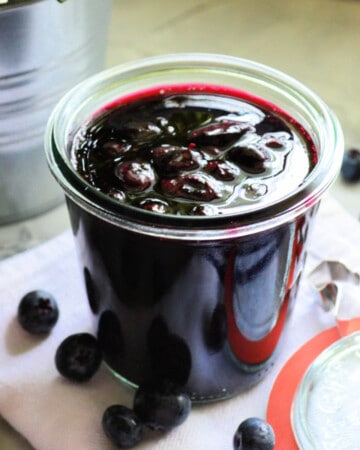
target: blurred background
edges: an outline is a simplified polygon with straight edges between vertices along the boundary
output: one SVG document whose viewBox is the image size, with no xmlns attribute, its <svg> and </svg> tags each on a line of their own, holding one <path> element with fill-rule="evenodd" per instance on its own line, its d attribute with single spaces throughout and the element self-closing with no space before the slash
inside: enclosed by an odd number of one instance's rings
<svg viewBox="0 0 360 450">
<path fill-rule="evenodd" d="M 234 0 L 113 0 L 105 61 L 106 67 L 143 57 L 160 54 L 179 52 L 206 52 L 221 53 L 251 59 L 274 67 L 296 78 L 318 93 L 337 115 L 344 129 L 346 148 L 360 146 L 360 26 L 360 0 L 350 0 Z M 54 236 L 68 227 L 68 219 L 63 205 L 47 214 L 9 226 L 0 227 L 0 259 L 27 248 Z M 339 177 L 330 192 L 341 203 L 348 212 L 359 219 L 360 213 L 360 183 L 346 183 Z M 66 4 L 75 0 L 67 0 Z"/>
</svg>

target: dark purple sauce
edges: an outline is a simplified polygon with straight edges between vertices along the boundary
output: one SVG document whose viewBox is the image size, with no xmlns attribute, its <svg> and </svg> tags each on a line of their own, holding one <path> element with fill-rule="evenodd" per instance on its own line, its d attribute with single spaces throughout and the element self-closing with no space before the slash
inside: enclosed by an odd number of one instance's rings
<svg viewBox="0 0 360 450">
<path fill-rule="evenodd" d="M 81 258 L 89 304 L 94 314 L 98 335 L 107 363 L 119 376 L 136 385 L 155 379 L 167 379 L 183 387 L 198 401 L 225 398 L 252 385 L 261 379 L 268 371 L 291 309 L 303 266 L 304 246 L 314 208 L 291 222 L 269 230 L 238 238 L 198 241 L 152 236 L 127 229 L 96 216 L 68 200 L 73 229 Z M 89 125 L 85 124 L 74 140 L 72 158 L 78 171 L 91 185 L 113 197 L 119 202 L 160 214 L 178 215 L 182 225 L 189 215 L 227 215 L 250 205 L 261 206 L 276 177 L 284 177 L 287 187 L 294 166 L 290 155 L 299 146 L 304 168 L 303 179 L 316 162 L 313 146 L 306 135 L 286 115 L 256 99 L 231 97 L 230 104 L 239 108 L 229 111 L 229 99 L 219 87 L 209 87 L 201 93 L 162 89 L 167 95 L 154 96 L 154 90 L 114 103 L 94 116 Z M 257 152 L 237 151 L 244 143 L 249 138 Z M 173 126 L 177 118 L 179 133 L 168 132 L 164 141 L 164 128 Z M 247 195 L 237 195 L 243 187 Z"/>
<path fill-rule="evenodd" d="M 309 136 L 291 119 L 276 108 L 238 91 L 212 86 L 195 85 L 187 88 L 181 85 L 155 88 L 115 102 L 99 112 L 81 128 L 75 137 L 72 152 L 72 160 L 77 170 L 89 184 L 120 202 L 160 214 L 183 215 L 228 215 L 241 212 L 245 208 L 256 208 L 255 204 L 263 205 L 283 197 L 298 188 L 311 170 L 316 160 L 316 154 Z"/>
</svg>

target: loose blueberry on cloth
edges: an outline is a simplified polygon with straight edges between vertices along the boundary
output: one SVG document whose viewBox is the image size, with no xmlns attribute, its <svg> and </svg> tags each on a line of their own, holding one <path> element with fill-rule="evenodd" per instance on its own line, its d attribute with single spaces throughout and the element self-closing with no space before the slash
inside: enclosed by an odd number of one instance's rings
<svg viewBox="0 0 360 450">
<path fill-rule="evenodd" d="M 234 450 L 273 450 L 275 445 L 275 436 L 272 427 L 268 423 L 261 419 L 251 417 L 242 422 L 239 426 L 234 436 Z"/>
<path fill-rule="evenodd" d="M 350 183 L 354 183 L 360 181 L 360 149 L 355 148 L 351 148 L 345 152 L 341 169 L 341 173 L 343 180 Z"/>
<path fill-rule="evenodd" d="M 56 300 L 50 293 L 40 290 L 35 290 L 24 295 L 19 304 L 17 316 L 20 324 L 25 330 L 32 334 L 45 334 L 50 332 L 58 320 L 59 312 Z"/>
<path fill-rule="evenodd" d="M 114 404 L 121 404 L 132 408 L 134 393 L 118 382 L 103 365 L 87 383 L 74 383 L 59 375 L 54 362 L 55 352 L 60 343 L 68 336 L 75 333 L 92 332 L 92 319 L 82 282 L 82 273 L 77 261 L 71 233 L 67 232 L 51 241 L 30 251 L 0 262 L 0 415 L 30 442 L 29 449 L 44 450 L 114 450 L 115 448 L 103 431 L 102 420 L 105 409 Z M 181 450 L 185 449 L 200 450 L 231 450 L 234 433 L 240 422 L 249 417 L 265 417 L 267 400 L 273 383 L 282 366 L 299 346 L 316 334 L 334 325 L 333 313 L 324 311 L 317 293 L 304 278 L 300 286 L 299 299 L 294 309 L 286 341 L 279 349 L 279 354 L 274 366 L 265 379 L 251 390 L 226 401 L 193 407 L 189 417 L 182 425 L 166 433 L 154 432 L 135 447 L 141 450 Z M 357 221 L 344 212 L 336 202 L 327 197 L 323 202 L 309 248 L 307 273 L 322 260 L 344 257 L 344 262 L 355 271 L 360 270 L 360 226 Z M 22 329 L 16 317 L 19 302 L 25 293 L 41 288 L 53 294 L 58 303 L 60 312 L 58 321 L 50 333 L 44 336 L 34 336 Z M 10 450 L 18 450 L 14 445 Z M 2 439 L 0 427 L 0 444 Z"/>
</svg>

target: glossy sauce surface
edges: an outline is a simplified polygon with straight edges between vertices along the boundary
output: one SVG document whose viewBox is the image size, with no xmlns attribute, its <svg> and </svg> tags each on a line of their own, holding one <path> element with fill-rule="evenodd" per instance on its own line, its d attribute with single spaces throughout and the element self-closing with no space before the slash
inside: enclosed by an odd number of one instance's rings
<svg viewBox="0 0 360 450">
<path fill-rule="evenodd" d="M 299 187 L 312 169 L 317 160 L 313 143 L 306 132 L 283 112 L 274 106 L 237 90 L 215 86 L 194 85 L 190 86 L 174 85 L 155 88 L 119 99 L 95 114 L 93 118 L 80 129 L 74 139 L 71 157 L 75 168 L 88 183 L 118 201 L 158 213 L 180 215 L 205 215 L 234 214 L 247 210 L 253 210 L 285 197 Z"/>
</svg>

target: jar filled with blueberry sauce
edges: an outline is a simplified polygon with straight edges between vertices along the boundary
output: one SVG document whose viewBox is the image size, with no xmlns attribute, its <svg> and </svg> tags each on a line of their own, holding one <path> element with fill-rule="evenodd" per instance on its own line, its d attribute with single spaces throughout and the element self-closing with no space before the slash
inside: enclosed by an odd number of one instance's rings
<svg viewBox="0 0 360 450">
<path fill-rule="evenodd" d="M 155 380 L 166 380 L 184 388 L 194 401 L 208 401 L 226 398 L 251 386 L 263 378 L 271 366 L 281 341 L 286 345 L 286 325 L 293 306 L 304 263 L 307 239 L 320 199 L 338 173 L 342 161 L 343 137 L 338 120 L 317 95 L 295 80 L 271 68 L 247 60 L 212 54 L 179 54 L 155 57 L 118 66 L 90 78 L 70 91 L 56 107 L 49 121 L 46 136 L 46 150 L 50 169 L 65 193 L 90 308 L 94 315 L 94 325 L 107 364 L 117 377 L 134 386 Z"/>
</svg>

